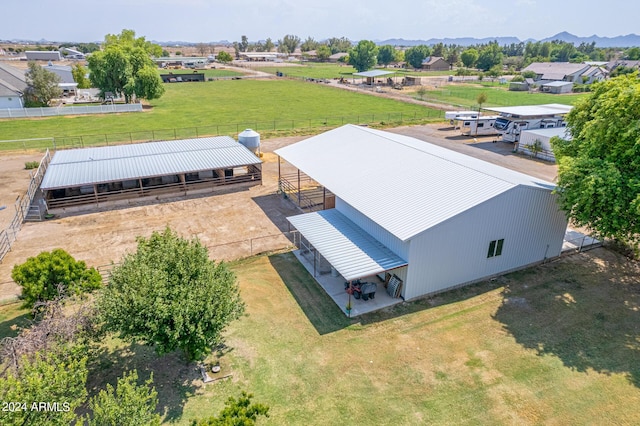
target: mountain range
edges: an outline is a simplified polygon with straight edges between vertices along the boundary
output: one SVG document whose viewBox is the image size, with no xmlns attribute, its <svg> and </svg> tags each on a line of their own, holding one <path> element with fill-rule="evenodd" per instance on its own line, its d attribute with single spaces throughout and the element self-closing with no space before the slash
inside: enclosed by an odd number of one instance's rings
<svg viewBox="0 0 640 426">
<path fill-rule="evenodd" d="M 469 46 L 479 44 L 485 44 L 493 41 L 497 41 L 499 45 L 509 45 L 513 43 L 517 44 L 523 42 L 533 42 L 537 41 L 544 42 L 557 40 L 572 43 L 576 45 L 583 43 L 591 44 L 594 41 L 596 46 L 601 48 L 614 47 L 627 47 L 640 46 L 640 36 L 635 34 L 630 34 L 622 36 L 610 37 L 602 37 L 595 35 L 584 37 L 576 36 L 567 32 L 562 32 L 553 36 L 539 40 L 531 39 L 521 40 L 516 37 L 506 37 L 472 38 L 468 37 L 456 38 L 433 38 L 426 40 L 417 40 L 389 39 L 375 42 L 379 45 L 388 44 L 398 46 L 434 45 L 440 43 L 447 45 L 454 44 L 464 46 Z"/>
<path fill-rule="evenodd" d="M 612 37 L 602 37 L 595 35 L 584 37 L 576 36 L 567 32 L 561 32 L 557 34 L 540 40 L 531 39 L 521 40 L 516 37 L 498 37 L 476 38 L 469 37 L 451 38 L 433 38 L 426 40 L 407 40 L 400 38 L 396 38 L 384 40 L 375 40 L 376 44 L 380 45 L 384 45 L 388 44 L 396 46 L 434 45 L 440 43 L 447 45 L 455 44 L 462 46 L 468 46 L 487 43 L 497 41 L 499 45 L 506 45 L 538 41 L 542 42 L 558 40 L 572 43 L 577 46 L 582 43 L 590 44 L 594 41 L 596 46 L 601 48 L 614 47 L 624 48 L 629 47 L 640 46 L 640 36 L 635 34 L 631 34 Z M 176 41 L 157 41 L 153 40 L 153 42 L 163 46 L 190 46 L 198 44 L 198 42 Z M 227 40 L 218 41 L 206 42 L 207 44 L 226 45 L 233 44 Z M 34 41 L 26 40 L 11 40 L 11 42 L 18 43 L 34 43 Z M 44 39 L 40 39 L 37 43 L 44 44 L 53 43 Z"/>
</svg>

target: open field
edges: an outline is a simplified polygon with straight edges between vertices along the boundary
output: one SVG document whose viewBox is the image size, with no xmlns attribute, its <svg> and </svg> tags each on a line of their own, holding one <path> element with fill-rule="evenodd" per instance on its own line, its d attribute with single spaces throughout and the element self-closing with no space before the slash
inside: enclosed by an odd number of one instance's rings
<svg viewBox="0 0 640 426">
<path fill-rule="evenodd" d="M 325 79 L 346 78 L 352 78 L 356 70 L 353 66 L 337 63 L 324 63 L 304 62 L 297 66 L 279 66 L 278 62 L 266 65 L 248 63 L 250 64 L 243 64 L 248 68 L 273 74 L 277 72 L 282 72 L 285 76 L 296 77 Z M 410 75 L 433 76 L 440 76 L 453 75 L 455 71 L 419 71 L 408 69 L 388 67 L 380 70 L 394 72 L 399 76 Z"/>
<path fill-rule="evenodd" d="M 301 81 L 268 79 L 264 80 L 240 80 L 166 85 L 167 91 L 161 99 L 150 102 L 151 108 L 142 113 L 128 114 L 58 117 L 34 119 L 0 120 L 0 133 L 3 140 L 9 140 L 44 137 L 55 137 L 60 146 L 77 146 L 136 140 L 157 140 L 220 134 L 235 134 L 247 127 L 260 131 L 335 126 L 350 122 L 354 123 L 384 120 L 414 117 L 441 117 L 441 112 L 428 109 L 424 106 L 342 90 L 327 85 L 306 83 Z M 21 149 L 22 143 L 0 144 L 0 150 Z M 42 147 L 50 142 L 31 145 Z"/>
<path fill-rule="evenodd" d="M 596 249 L 486 282 L 349 321 L 320 289 L 292 254 L 262 256 L 230 264 L 238 277 L 247 314 L 228 329 L 225 348 L 210 357 L 209 362 L 219 362 L 222 370 L 217 376 L 232 374 L 230 378 L 204 385 L 193 366 L 185 365 L 176 352 L 159 358 L 150 349 L 110 339 L 104 342 L 98 360 L 90 364 L 90 393 L 112 381 L 126 369 L 137 368 L 142 380 L 153 374 L 165 423 L 186 424 L 192 419 L 217 413 L 228 396 L 237 396 L 242 389 L 254 393 L 256 401 L 270 405 L 270 418 L 259 422 L 264 425 L 299 424 L 361 424 L 391 425 L 406 424 L 638 424 L 640 420 L 640 367 L 637 362 L 640 349 L 640 265 L 605 249 Z M 21 312 L 12 305 L 0 307 L 3 333 Z"/>
</svg>

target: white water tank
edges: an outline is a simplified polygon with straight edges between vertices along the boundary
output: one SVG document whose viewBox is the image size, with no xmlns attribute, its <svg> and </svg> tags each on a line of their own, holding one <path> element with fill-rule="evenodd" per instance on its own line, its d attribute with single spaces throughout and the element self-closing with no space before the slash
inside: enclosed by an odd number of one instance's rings
<svg viewBox="0 0 640 426">
<path fill-rule="evenodd" d="M 260 151 L 260 135 L 256 132 L 251 129 L 246 129 L 238 135 L 238 141 L 243 145 L 253 152 L 254 154 L 258 155 Z"/>
</svg>

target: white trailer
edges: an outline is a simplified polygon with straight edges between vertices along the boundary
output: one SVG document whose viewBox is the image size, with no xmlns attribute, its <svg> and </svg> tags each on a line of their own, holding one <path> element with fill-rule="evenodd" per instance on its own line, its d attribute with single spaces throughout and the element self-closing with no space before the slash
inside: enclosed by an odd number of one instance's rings
<svg viewBox="0 0 640 426">
<path fill-rule="evenodd" d="M 572 106 L 557 104 L 547 104 L 543 105 L 506 107 L 496 108 L 485 108 L 488 110 L 500 113 L 493 126 L 504 142 L 511 142 L 515 143 L 519 141 L 521 132 L 524 130 L 565 127 L 564 116 L 571 110 Z"/>
<path fill-rule="evenodd" d="M 455 120 L 463 118 L 476 118 L 480 115 L 478 111 L 446 111 L 445 114 L 445 120 L 449 120 L 450 124 L 454 125 L 455 121 Z"/>
<path fill-rule="evenodd" d="M 472 118 L 459 118 L 455 119 L 456 123 L 453 127 L 460 128 L 462 134 L 470 136 L 495 135 L 498 134 L 496 129 L 494 126 L 495 121 L 500 117 L 496 115 L 490 116 L 483 116 Z"/>
</svg>

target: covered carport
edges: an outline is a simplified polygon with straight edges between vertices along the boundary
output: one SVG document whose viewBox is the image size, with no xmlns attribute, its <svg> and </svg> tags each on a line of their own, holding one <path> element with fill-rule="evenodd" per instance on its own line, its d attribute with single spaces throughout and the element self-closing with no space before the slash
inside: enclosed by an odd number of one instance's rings
<svg viewBox="0 0 640 426">
<path fill-rule="evenodd" d="M 388 80 L 384 82 L 380 80 L 376 83 L 376 79 L 381 77 L 395 74 L 395 71 L 375 70 L 369 70 L 369 71 L 353 73 L 354 78 L 356 77 L 360 77 L 364 78 L 366 82 L 365 84 L 372 86 L 376 84 L 384 84 L 388 83 Z M 355 79 L 354 82 L 355 84 Z"/>
<path fill-rule="evenodd" d="M 388 248 L 337 210 L 329 209 L 295 216 L 287 218 L 299 233 L 296 244 L 300 249 L 295 253 L 302 263 L 339 307 L 348 315 L 355 316 L 387 307 L 403 301 L 395 294 L 387 292 L 383 285 L 390 279 L 395 280 L 394 270 L 405 267 L 407 262 L 395 254 Z M 344 283 L 351 283 L 359 279 L 366 283 L 376 284 L 377 290 L 374 297 L 367 300 L 353 298 Z M 352 309 L 348 313 L 346 307 L 350 302 Z"/>
</svg>

